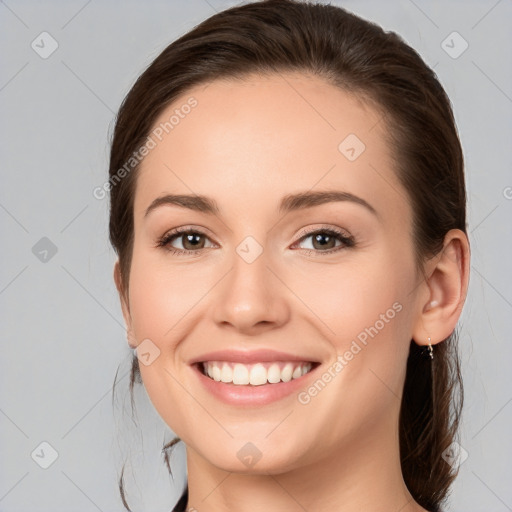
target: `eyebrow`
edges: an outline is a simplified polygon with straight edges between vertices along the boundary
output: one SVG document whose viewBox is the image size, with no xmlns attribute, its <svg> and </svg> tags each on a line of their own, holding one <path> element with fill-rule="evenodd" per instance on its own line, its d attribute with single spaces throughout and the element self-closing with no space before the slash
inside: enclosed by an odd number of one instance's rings
<svg viewBox="0 0 512 512">
<path fill-rule="evenodd" d="M 360 197 L 348 192 L 340 191 L 307 191 L 299 193 L 287 195 L 283 197 L 279 207 L 279 213 L 286 213 L 333 202 L 350 202 L 355 203 L 364 207 L 373 214 L 379 216 L 374 207 Z M 199 195 L 173 194 L 167 194 L 154 199 L 146 210 L 144 217 L 148 216 L 150 212 L 164 205 L 173 205 L 211 215 L 216 215 L 220 213 L 217 203 L 212 199 L 206 196 Z"/>
</svg>

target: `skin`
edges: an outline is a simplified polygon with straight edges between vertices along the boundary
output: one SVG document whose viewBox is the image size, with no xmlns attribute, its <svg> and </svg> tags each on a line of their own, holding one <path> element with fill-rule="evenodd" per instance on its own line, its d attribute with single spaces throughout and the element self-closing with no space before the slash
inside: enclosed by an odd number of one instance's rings
<svg viewBox="0 0 512 512">
<path fill-rule="evenodd" d="M 432 345 L 445 339 L 455 328 L 467 290 L 469 249 L 466 235 L 457 229 L 447 233 L 443 252 L 425 263 L 426 280 L 415 265 L 412 237 L 412 208 L 394 172 L 384 136 L 386 128 L 381 115 L 361 101 L 316 77 L 295 73 L 285 73 L 240 80 L 225 80 L 194 87 L 168 107 L 154 125 L 164 121 L 192 95 L 199 104 L 145 157 L 138 176 L 134 207 L 135 237 L 128 292 L 123 289 L 118 262 L 113 270 L 132 347 L 149 338 L 161 353 L 149 366 L 139 365 L 144 385 L 157 412 L 186 445 L 190 506 L 201 512 L 284 510 L 291 512 L 324 510 L 402 512 L 425 510 L 414 501 L 404 483 L 399 460 L 398 417 L 410 339 L 425 346 L 430 335 Z M 308 404 L 300 404 L 295 394 L 263 407 L 240 407 L 224 404 L 204 390 L 188 361 L 211 350 L 266 348 L 310 356 L 328 370 L 364 329 L 372 326 L 397 302 L 403 307 Z M 343 190 L 366 200 L 377 213 L 351 201 L 332 202 L 285 214 L 278 212 L 279 201 L 288 194 L 309 191 Z M 215 200 L 221 212 L 216 216 L 173 205 L 162 206 L 143 216 L 153 199 L 169 193 L 207 195 Z M 158 239 L 175 227 L 191 225 L 205 234 L 194 249 L 183 236 L 175 238 L 171 246 L 196 252 L 178 256 L 157 245 Z M 321 252 L 341 246 L 339 240 L 322 247 L 312 236 L 300 239 L 304 229 L 312 231 L 335 227 L 354 237 L 356 244 L 326 255 Z M 337 149 L 341 141 L 352 132 L 367 146 L 364 152 L 352 163 Z M 249 265 L 235 250 L 248 235 L 260 243 L 263 253 Z M 249 469 L 236 455 L 248 441 L 261 452 L 261 459 Z"/>
</svg>

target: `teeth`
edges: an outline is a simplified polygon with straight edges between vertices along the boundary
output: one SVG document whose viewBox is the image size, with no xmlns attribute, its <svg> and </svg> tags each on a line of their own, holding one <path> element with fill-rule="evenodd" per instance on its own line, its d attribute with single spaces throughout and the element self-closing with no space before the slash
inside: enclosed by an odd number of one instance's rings
<svg viewBox="0 0 512 512">
<path fill-rule="evenodd" d="M 294 379 L 298 378 L 302 376 L 302 368 L 299 366 L 293 370 L 292 377 Z"/>
<path fill-rule="evenodd" d="M 249 384 L 249 372 L 246 366 L 245 366 L 241 364 L 235 364 L 233 371 L 233 373 L 232 382 L 241 385 L 245 385 Z"/>
<path fill-rule="evenodd" d="M 262 364 L 255 364 L 251 369 L 249 373 L 249 383 L 252 385 L 261 385 L 267 383 L 267 371 Z M 244 365 L 239 365 L 242 366 Z"/>
<path fill-rule="evenodd" d="M 269 383 L 279 383 L 281 379 L 281 372 L 280 368 L 278 364 L 274 363 L 269 368 L 267 372 L 267 379 Z"/>
<path fill-rule="evenodd" d="M 309 372 L 312 367 L 311 363 L 284 362 L 266 363 L 260 363 L 248 365 L 239 363 L 234 363 L 214 361 L 202 363 L 203 369 L 203 373 L 218 382 L 229 383 L 236 385 L 251 385 L 256 386 L 271 383 L 287 382 L 299 378 Z"/>
<path fill-rule="evenodd" d="M 218 366 L 214 366 L 212 370 L 213 374 L 213 376 L 212 376 L 214 380 L 219 381 L 221 380 L 221 371 L 219 367 Z"/>
<path fill-rule="evenodd" d="M 220 376 L 220 381 L 227 383 L 232 382 L 233 378 L 233 371 L 229 365 L 225 363 L 224 363 L 222 367 L 222 368 Z"/>
<path fill-rule="evenodd" d="M 281 380 L 283 380 L 283 382 L 288 382 L 292 380 L 293 368 L 292 364 L 289 363 L 285 365 L 285 366 L 281 372 Z"/>
</svg>

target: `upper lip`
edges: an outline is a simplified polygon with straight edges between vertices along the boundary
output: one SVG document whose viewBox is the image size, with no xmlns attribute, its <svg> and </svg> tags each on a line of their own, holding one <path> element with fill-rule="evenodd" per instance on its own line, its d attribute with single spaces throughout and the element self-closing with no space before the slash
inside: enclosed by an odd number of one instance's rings
<svg viewBox="0 0 512 512">
<path fill-rule="evenodd" d="M 308 356 L 297 355 L 268 349 L 258 349 L 256 350 L 245 351 L 235 350 L 223 350 L 206 353 L 192 359 L 189 363 L 191 365 L 202 362 L 213 361 L 222 361 L 240 363 L 252 363 L 272 361 L 289 361 L 312 362 L 317 363 L 318 361 Z"/>
</svg>

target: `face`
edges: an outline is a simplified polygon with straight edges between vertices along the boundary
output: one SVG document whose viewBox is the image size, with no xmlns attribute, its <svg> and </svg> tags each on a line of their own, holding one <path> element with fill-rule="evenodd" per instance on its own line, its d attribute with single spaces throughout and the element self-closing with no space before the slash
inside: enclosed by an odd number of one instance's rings
<svg viewBox="0 0 512 512">
<path fill-rule="evenodd" d="M 155 408 L 169 426 L 203 462 L 228 471 L 279 472 L 319 462 L 333 454 L 368 449 L 396 432 L 407 355 L 418 308 L 415 286 L 417 277 L 412 240 L 412 212 L 405 192 L 395 174 L 384 135 L 386 127 L 381 115 L 358 99 L 316 77 L 289 73 L 281 75 L 220 81 L 192 88 L 165 111 L 155 124 L 154 146 L 142 162 L 137 182 L 134 204 L 134 245 L 125 317 L 144 363 L 139 365 L 145 388 Z M 213 379 L 202 372 L 203 361 L 221 361 L 209 366 Z M 249 461 L 252 454 L 261 459 L 253 466 Z M 171 128 L 161 128 L 175 114 Z M 171 196 L 190 196 L 184 201 Z"/>
</svg>

